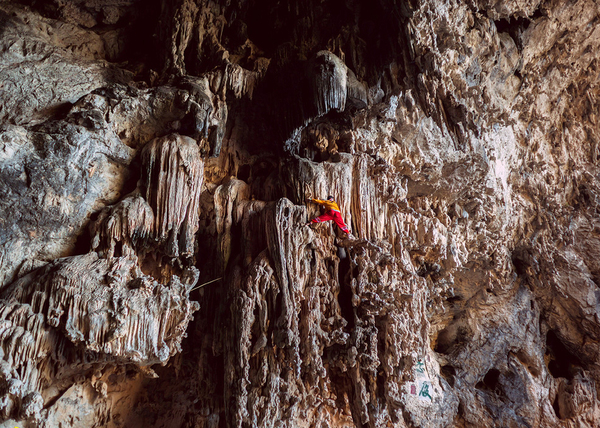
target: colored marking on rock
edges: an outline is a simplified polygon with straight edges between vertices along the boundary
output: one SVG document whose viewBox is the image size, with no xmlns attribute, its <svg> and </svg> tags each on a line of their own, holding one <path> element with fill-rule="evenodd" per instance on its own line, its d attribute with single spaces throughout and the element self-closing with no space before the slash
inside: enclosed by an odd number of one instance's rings
<svg viewBox="0 0 600 428">
<path fill-rule="evenodd" d="M 421 397 L 427 397 L 431 400 L 433 399 L 429 393 L 429 385 L 427 382 L 423 382 L 419 395 Z"/>
</svg>

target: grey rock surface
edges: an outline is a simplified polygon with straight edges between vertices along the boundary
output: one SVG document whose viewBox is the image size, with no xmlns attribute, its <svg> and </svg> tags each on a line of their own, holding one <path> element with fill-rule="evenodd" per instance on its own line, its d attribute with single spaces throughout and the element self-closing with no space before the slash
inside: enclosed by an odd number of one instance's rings
<svg viewBox="0 0 600 428">
<path fill-rule="evenodd" d="M 69 103 L 74 103 L 82 96 L 109 83 L 130 80 L 131 74 L 104 61 L 104 43 L 99 35 L 81 28 L 79 26 L 44 18 L 26 9 L 14 7 L 9 3 L 4 3 L 0 12 L 2 23 L 0 29 L 2 35 L 0 52 L 0 97 L 3 101 L 0 113 L 0 122 L 18 125 L 44 120 Z"/>
</svg>

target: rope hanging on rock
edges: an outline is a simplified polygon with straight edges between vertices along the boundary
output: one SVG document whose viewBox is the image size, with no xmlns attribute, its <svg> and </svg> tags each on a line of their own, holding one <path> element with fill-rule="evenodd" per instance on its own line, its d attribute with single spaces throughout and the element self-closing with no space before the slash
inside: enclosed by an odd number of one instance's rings
<svg viewBox="0 0 600 428">
<path fill-rule="evenodd" d="M 217 278 L 202 284 L 196 287 L 192 288 L 192 290 L 190 290 L 190 292 L 203 287 L 206 285 L 207 285 L 220 280 L 222 279 L 222 277 L 218 277 L 220 278 Z"/>
</svg>

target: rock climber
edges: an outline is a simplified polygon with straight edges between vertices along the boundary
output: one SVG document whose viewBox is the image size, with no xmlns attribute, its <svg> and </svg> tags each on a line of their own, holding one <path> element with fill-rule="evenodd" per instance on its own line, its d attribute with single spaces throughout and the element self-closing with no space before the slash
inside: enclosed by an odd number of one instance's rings
<svg viewBox="0 0 600 428">
<path fill-rule="evenodd" d="M 326 200 L 322 200 L 310 198 L 307 198 L 306 202 L 313 202 L 319 204 L 325 208 L 325 213 L 313 219 L 305 224 L 307 226 L 313 223 L 319 223 L 332 220 L 338 225 L 338 227 L 350 237 L 352 237 L 350 231 L 343 221 L 339 207 L 335 201 L 333 196 L 328 196 Z"/>
</svg>

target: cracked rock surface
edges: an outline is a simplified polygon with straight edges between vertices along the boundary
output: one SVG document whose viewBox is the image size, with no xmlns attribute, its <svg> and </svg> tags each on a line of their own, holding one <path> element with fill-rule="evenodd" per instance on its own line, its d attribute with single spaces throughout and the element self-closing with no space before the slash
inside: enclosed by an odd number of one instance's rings
<svg viewBox="0 0 600 428">
<path fill-rule="evenodd" d="M 600 141 L 598 128 L 600 7 L 595 0 L 450 0 L 233 1 L 218 0 L 4 0 L 0 8 L 0 427 L 154 427 L 158 428 L 327 427 L 596 427 L 600 420 Z M 306 225 L 322 211 L 306 198 L 324 199 L 333 194 L 354 237 L 348 237 L 332 222 Z"/>
</svg>

